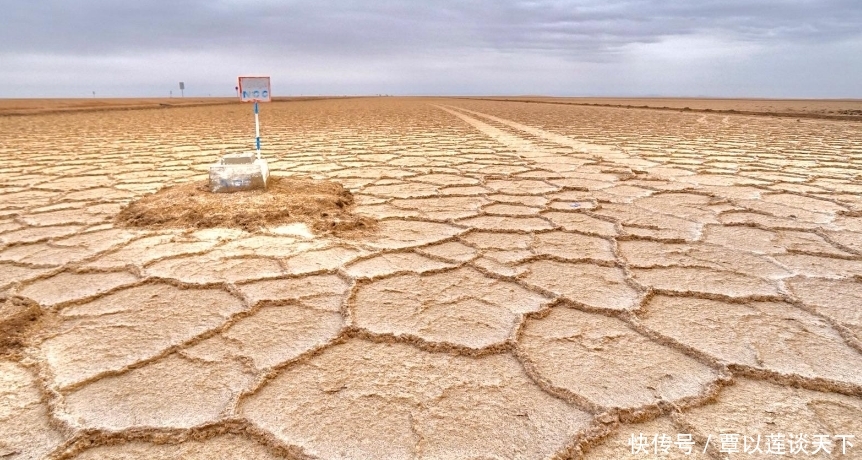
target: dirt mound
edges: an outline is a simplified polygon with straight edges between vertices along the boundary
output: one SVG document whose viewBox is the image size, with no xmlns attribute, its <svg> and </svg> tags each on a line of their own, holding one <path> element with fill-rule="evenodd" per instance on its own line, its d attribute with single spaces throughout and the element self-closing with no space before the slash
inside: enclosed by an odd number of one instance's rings
<svg viewBox="0 0 862 460">
<path fill-rule="evenodd" d="M 351 214 L 354 202 L 352 194 L 337 182 L 272 176 L 267 189 L 229 193 L 210 193 L 206 181 L 196 182 L 165 187 L 150 195 L 145 196 L 123 208 L 114 221 L 118 226 L 155 229 L 172 228 L 196 228 L 230 227 L 253 231 L 263 227 L 299 222 L 304 223 L 319 233 L 330 233 L 341 235 L 370 232 L 376 228 L 376 222 L 372 219 Z"/>
<path fill-rule="evenodd" d="M 23 346 L 23 341 L 42 314 L 41 310 L 37 304 L 23 297 L 11 295 L 0 295 L 0 357 L 13 353 Z"/>
</svg>

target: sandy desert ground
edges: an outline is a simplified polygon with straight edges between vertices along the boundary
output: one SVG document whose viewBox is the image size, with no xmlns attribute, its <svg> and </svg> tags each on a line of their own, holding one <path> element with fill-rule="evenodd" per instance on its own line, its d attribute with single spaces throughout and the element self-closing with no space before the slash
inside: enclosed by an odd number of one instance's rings
<svg viewBox="0 0 862 460">
<path fill-rule="evenodd" d="M 502 101 L 517 101 L 571 105 L 634 108 L 643 108 L 663 110 L 680 110 L 709 113 L 713 112 L 800 118 L 810 118 L 848 120 L 862 120 L 862 99 L 834 99 L 826 100 L 804 99 L 721 99 L 699 98 L 624 98 L 590 97 L 571 98 L 555 97 L 509 97 L 491 96 L 478 99 Z"/>
<path fill-rule="evenodd" d="M 355 239 L 316 235 L 293 223 L 250 233 L 234 229 L 142 230 L 115 227 L 113 219 L 123 205 L 162 186 L 201 179 L 221 150 L 250 148 L 254 122 L 248 104 L 0 117 L 0 287 L 5 343 L 0 361 L 0 458 L 27 459 L 520 458 L 862 458 L 862 122 L 474 100 L 377 98 L 273 103 L 261 107 L 264 152 L 276 174 L 338 181 L 354 193 L 357 213 L 377 219 L 378 231 Z"/>
<path fill-rule="evenodd" d="M 236 103 L 236 98 L 222 97 L 170 97 L 166 98 L 80 98 L 54 99 L 0 99 L 0 117 L 7 116 L 21 116 L 41 114 L 52 114 L 78 112 L 93 112 L 116 111 L 147 109 L 163 109 L 179 107 L 192 107 L 222 105 L 231 105 Z M 273 101 L 280 102 L 330 99 L 343 97 L 331 97 L 309 96 L 307 97 L 276 97 Z"/>
</svg>

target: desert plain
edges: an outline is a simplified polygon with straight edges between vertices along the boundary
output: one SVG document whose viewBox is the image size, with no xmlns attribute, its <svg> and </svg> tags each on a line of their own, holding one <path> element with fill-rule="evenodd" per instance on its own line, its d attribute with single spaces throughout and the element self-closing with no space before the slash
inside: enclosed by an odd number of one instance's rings
<svg viewBox="0 0 862 460">
<path fill-rule="evenodd" d="M 862 126 L 859 101 L 709 103 L 665 102 L 653 109 L 531 101 L 385 97 L 279 101 L 261 106 L 263 152 L 274 175 L 337 182 L 354 195 L 351 213 L 375 220 L 375 230 L 351 236 L 319 233 L 299 222 L 256 228 L 153 229 L 119 226 L 114 219 L 125 205 L 167 186 L 202 180 L 221 152 L 251 148 L 254 124 L 248 104 L 195 102 L 16 103 L 0 115 L 0 280 L 3 349 L 0 358 L 0 459 L 276 458 L 389 459 L 862 458 Z M 764 103 L 794 116 L 730 113 L 765 110 Z"/>
</svg>

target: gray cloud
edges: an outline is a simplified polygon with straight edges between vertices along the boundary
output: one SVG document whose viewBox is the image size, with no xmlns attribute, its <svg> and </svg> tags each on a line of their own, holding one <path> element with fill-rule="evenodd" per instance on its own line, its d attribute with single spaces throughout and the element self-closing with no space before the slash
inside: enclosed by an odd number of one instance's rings
<svg viewBox="0 0 862 460">
<path fill-rule="evenodd" d="M 601 88 L 600 81 L 614 81 L 614 73 L 635 68 L 641 54 L 653 57 L 659 66 L 720 63 L 725 71 L 740 60 L 778 52 L 794 52 L 798 67 L 839 49 L 857 50 L 862 33 L 862 4 L 857 0 L 634 0 L 608 1 L 586 0 L 440 0 L 436 1 L 394 0 L 367 1 L 351 0 L 286 1 L 270 0 L 151 0 L 138 2 L 109 0 L 36 0 L 4 6 L 0 27 L 0 77 L 12 78 L 10 88 L 24 79 L 60 72 L 85 75 L 87 66 L 101 67 L 106 72 L 132 72 L 155 85 L 166 67 L 187 76 L 205 68 L 239 69 L 255 61 L 262 70 L 291 72 L 291 66 L 302 65 L 303 70 L 289 77 L 293 84 L 317 80 L 328 71 L 342 75 L 341 81 L 320 85 L 319 93 L 341 88 L 369 88 L 355 83 L 365 81 L 385 82 L 414 94 L 442 86 L 424 73 L 429 69 L 462 70 L 462 75 L 443 74 L 438 77 L 452 82 L 447 91 L 483 88 L 476 80 L 484 79 L 504 91 L 508 74 L 511 78 L 510 92 L 537 92 L 562 86 L 517 65 L 526 61 L 554 74 L 590 69 L 595 76 L 569 77 L 569 83 L 610 95 L 612 87 Z M 835 80 L 831 86 L 841 92 L 852 88 L 846 80 Z M 766 65 L 756 71 L 752 81 L 765 78 L 771 71 Z M 639 91 L 648 94 L 652 89 L 646 84 Z M 668 75 L 668 81 L 680 80 L 681 76 Z M 52 62 L 66 62 L 52 69 Z M 783 66 L 795 66 L 780 59 Z"/>
</svg>

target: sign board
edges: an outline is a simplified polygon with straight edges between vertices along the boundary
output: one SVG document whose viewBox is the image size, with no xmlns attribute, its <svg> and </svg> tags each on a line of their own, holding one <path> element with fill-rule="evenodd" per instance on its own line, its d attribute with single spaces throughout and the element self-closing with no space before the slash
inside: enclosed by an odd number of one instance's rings
<svg viewBox="0 0 862 460">
<path fill-rule="evenodd" d="M 271 102 L 271 94 L 270 77 L 239 77 L 239 89 L 240 97 L 242 102 Z"/>
<path fill-rule="evenodd" d="M 184 82 L 179 82 L 179 89 L 184 90 Z"/>
</svg>

